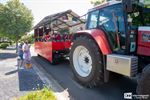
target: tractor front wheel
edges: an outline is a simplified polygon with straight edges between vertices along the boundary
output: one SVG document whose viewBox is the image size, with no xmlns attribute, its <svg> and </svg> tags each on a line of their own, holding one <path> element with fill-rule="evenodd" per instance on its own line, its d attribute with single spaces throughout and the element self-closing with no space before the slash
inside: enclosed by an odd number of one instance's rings
<svg viewBox="0 0 150 100">
<path fill-rule="evenodd" d="M 85 86 L 90 87 L 95 86 L 101 83 L 103 83 L 104 77 L 102 61 L 102 55 L 98 47 L 95 42 L 91 39 L 87 37 L 83 36 L 81 37 L 79 37 L 75 40 L 71 49 L 70 56 L 70 61 L 71 65 L 74 75 L 78 82 Z"/>
</svg>

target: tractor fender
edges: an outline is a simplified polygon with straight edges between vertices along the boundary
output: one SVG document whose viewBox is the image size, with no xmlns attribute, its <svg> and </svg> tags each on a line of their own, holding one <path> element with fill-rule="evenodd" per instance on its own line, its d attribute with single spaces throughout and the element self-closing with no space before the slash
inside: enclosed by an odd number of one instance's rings
<svg viewBox="0 0 150 100">
<path fill-rule="evenodd" d="M 96 29 L 90 29 L 92 30 L 87 30 L 79 31 L 73 35 L 72 40 L 72 41 L 81 36 L 86 35 L 88 37 L 93 39 L 100 49 L 103 55 L 111 54 L 112 52 L 109 44 L 105 34 L 102 30 Z"/>
</svg>

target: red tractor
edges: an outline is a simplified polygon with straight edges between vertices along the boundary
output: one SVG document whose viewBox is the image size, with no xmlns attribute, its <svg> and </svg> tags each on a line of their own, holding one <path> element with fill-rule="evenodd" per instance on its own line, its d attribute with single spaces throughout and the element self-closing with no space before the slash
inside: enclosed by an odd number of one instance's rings
<svg viewBox="0 0 150 100">
<path fill-rule="evenodd" d="M 136 0 L 125 0 L 121 1 L 113 1 L 107 2 L 101 5 L 89 10 L 87 19 L 86 28 L 88 30 L 83 30 L 78 32 L 73 35 L 72 40 L 73 44 L 71 48 L 70 55 L 70 61 L 74 75 L 78 82 L 85 86 L 90 87 L 105 83 L 109 81 L 109 77 L 111 72 L 117 73 L 126 76 L 131 77 L 135 77 L 141 73 L 140 77 L 138 81 L 138 85 L 137 92 L 140 94 L 150 94 L 150 8 L 143 2 Z"/>
<path fill-rule="evenodd" d="M 113 74 L 110 73 L 117 73 L 129 77 L 133 77 L 140 76 L 138 80 L 138 86 L 137 90 L 138 94 L 150 94 L 150 9 L 147 4 L 150 2 L 145 3 L 137 0 L 130 0 L 116 1 L 112 0 L 101 5 L 89 10 L 87 19 L 86 24 L 86 30 L 78 31 L 70 35 L 69 28 L 84 23 L 76 14 L 69 10 L 68 11 L 59 13 L 46 17 L 34 27 L 35 29 L 35 48 L 37 53 L 42 56 L 49 60 L 51 63 L 55 62 L 58 58 L 62 57 L 66 57 L 69 53 L 70 58 L 70 62 L 74 75 L 78 82 L 85 86 L 90 87 L 105 83 L 109 81 L 109 76 Z M 66 32 L 61 32 L 65 29 L 69 30 Z M 62 37 L 66 37 L 68 34 L 69 39 Z M 70 17 L 72 21 L 69 21 Z M 48 37 L 47 35 L 51 35 Z"/>
</svg>

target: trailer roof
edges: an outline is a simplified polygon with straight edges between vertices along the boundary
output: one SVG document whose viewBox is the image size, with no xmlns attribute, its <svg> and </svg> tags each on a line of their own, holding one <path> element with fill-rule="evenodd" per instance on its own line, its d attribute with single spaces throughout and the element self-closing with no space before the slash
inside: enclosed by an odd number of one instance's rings
<svg viewBox="0 0 150 100">
<path fill-rule="evenodd" d="M 52 25 L 50 27 L 54 29 L 54 30 L 61 29 L 74 26 L 84 23 L 85 23 L 85 20 L 81 19 L 80 20 L 80 16 L 76 14 L 76 13 L 71 10 L 66 10 L 68 11 L 65 11 L 54 14 L 47 16 L 40 21 L 35 27 L 34 25 L 34 29 L 48 25 Z"/>
</svg>

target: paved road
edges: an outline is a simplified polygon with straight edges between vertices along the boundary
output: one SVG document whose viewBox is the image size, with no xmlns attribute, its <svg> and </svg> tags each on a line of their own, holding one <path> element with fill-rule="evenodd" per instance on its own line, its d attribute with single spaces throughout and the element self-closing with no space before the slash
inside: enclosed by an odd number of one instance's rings
<svg viewBox="0 0 150 100">
<path fill-rule="evenodd" d="M 76 100 L 123 100 L 124 93 L 127 92 L 133 92 L 133 94 L 135 94 L 136 86 L 137 86 L 135 81 L 127 78 L 126 77 L 122 77 L 117 79 L 111 79 L 111 81 L 110 82 L 99 87 L 93 88 L 92 89 L 86 88 L 82 86 L 75 81 L 74 80 L 73 73 L 72 75 L 71 69 L 69 63 L 69 61 L 62 61 L 60 64 L 56 65 L 51 65 L 48 61 L 41 57 L 34 56 L 33 59 L 41 66 L 39 67 L 43 67 L 47 73 L 52 75 L 55 79 L 56 80 L 57 80 L 59 84 L 61 84 L 64 89 L 68 89 L 69 94 Z"/>
</svg>

